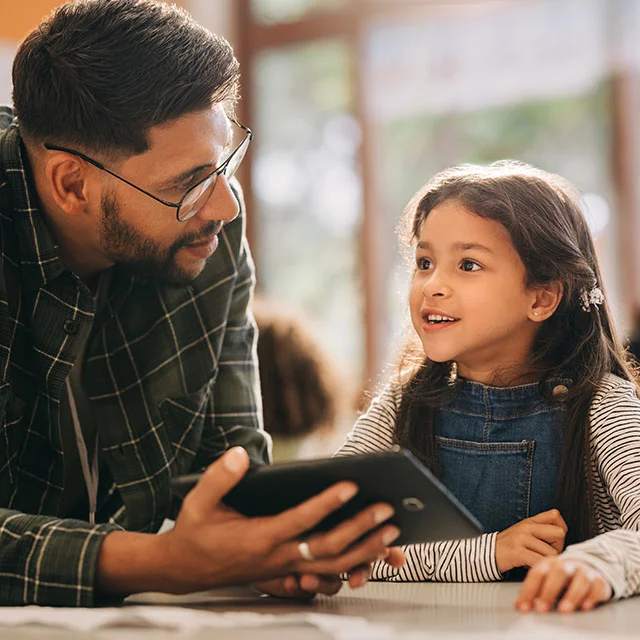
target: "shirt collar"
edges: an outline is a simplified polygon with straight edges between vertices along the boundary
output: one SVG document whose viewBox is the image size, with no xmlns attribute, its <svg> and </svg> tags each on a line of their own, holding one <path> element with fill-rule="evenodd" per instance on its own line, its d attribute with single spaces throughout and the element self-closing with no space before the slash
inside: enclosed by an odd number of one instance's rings
<svg viewBox="0 0 640 640">
<path fill-rule="evenodd" d="M 7 181 L 7 185 L 0 192 L 0 213 L 13 219 L 19 249 L 21 272 L 25 287 L 36 290 L 59 276 L 67 269 L 61 257 L 59 249 L 54 241 L 42 212 L 33 180 L 26 150 L 20 134 L 17 120 L 15 117 L 10 125 L 0 133 L 0 166 L 4 176 L 0 183 Z"/>
</svg>

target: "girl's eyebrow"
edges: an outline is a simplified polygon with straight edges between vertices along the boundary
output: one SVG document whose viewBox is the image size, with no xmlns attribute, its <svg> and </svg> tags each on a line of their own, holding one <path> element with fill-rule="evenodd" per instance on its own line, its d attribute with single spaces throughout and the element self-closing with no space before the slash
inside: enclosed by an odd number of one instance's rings
<svg viewBox="0 0 640 640">
<path fill-rule="evenodd" d="M 478 243 L 471 243 L 459 242 L 453 244 L 451 248 L 458 251 L 478 250 L 495 255 L 495 252 L 490 248 Z M 423 250 L 431 250 L 432 246 L 430 242 L 426 241 L 422 241 L 417 244 L 417 248 Z"/>
</svg>

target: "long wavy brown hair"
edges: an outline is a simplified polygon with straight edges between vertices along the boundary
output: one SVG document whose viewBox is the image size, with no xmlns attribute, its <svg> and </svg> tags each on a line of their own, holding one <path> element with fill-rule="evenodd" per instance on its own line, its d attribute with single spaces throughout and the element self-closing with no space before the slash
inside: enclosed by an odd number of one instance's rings
<svg viewBox="0 0 640 640">
<path fill-rule="evenodd" d="M 549 378 L 568 378 L 572 380 L 566 399 L 564 442 L 558 478 L 556 503 L 569 527 L 567 543 L 586 539 L 596 533 L 591 482 L 590 428 L 589 411 L 596 388 L 605 374 L 612 373 L 638 385 L 638 378 L 617 335 L 606 300 L 598 309 L 591 305 L 588 313 L 581 306 L 580 295 L 596 286 L 604 289 L 592 238 L 579 203 L 579 194 L 565 179 L 523 163 L 506 160 L 485 166 L 461 165 L 438 173 L 416 194 L 406 208 L 398 229 L 400 244 L 411 264 L 415 263 L 414 251 L 422 224 L 432 210 L 445 201 L 455 200 L 472 213 L 499 223 L 507 230 L 526 270 L 526 287 L 561 282 L 563 297 L 554 314 L 542 324 L 533 344 L 527 369 L 534 372 L 542 394 Z M 407 344 L 401 362 L 403 394 L 396 426 L 396 441 L 416 454 L 433 471 L 438 472 L 438 453 L 434 430 L 434 419 L 438 408 L 446 405 L 463 381 L 452 387 L 448 382 L 452 362 L 436 363 L 426 358 L 414 339 Z"/>
</svg>

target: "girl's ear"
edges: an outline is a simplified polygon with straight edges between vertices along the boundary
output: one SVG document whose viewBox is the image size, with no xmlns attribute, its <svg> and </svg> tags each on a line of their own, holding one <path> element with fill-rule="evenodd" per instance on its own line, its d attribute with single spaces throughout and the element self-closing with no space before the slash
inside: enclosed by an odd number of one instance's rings
<svg viewBox="0 0 640 640">
<path fill-rule="evenodd" d="M 563 287 L 561 281 L 555 281 L 545 285 L 533 288 L 531 302 L 528 314 L 530 320 L 534 322 L 541 322 L 549 318 L 554 313 L 562 299 L 563 293 Z"/>
</svg>

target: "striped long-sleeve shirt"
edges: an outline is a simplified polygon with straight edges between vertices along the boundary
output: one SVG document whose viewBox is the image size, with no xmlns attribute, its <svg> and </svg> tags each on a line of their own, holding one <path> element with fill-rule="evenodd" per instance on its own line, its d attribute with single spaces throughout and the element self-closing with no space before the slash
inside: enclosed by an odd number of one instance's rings
<svg viewBox="0 0 640 640">
<path fill-rule="evenodd" d="M 594 396 L 590 411 L 591 472 L 594 492 L 594 504 L 598 535 L 587 541 L 567 547 L 562 556 L 583 560 L 601 571 L 612 585 L 615 599 L 640 593 L 640 402 L 634 385 L 613 375 L 606 375 Z M 372 578 L 394 581 L 429 581 L 480 582 L 502 579 L 495 560 L 496 531 L 471 539 L 412 545 L 405 547 L 406 563 L 400 571 L 381 563 L 375 565 Z M 372 403 L 369 409 L 357 422 L 337 455 L 368 453 L 389 448 L 395 444 L 394 435 L 395 423 L 401 397 L 399 383 L 390 383 Z"/>
</svg>

